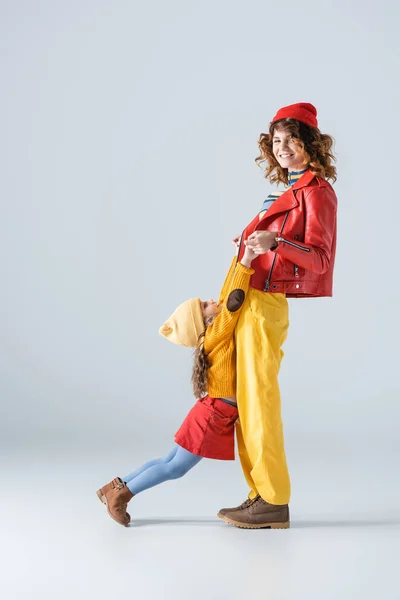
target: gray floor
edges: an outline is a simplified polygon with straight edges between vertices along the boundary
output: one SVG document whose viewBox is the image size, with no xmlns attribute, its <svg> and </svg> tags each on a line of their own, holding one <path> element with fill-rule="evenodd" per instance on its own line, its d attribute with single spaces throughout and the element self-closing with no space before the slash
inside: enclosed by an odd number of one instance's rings
<svg viewBox="0 0 400 600">
<path fill-rule="evenodd" d="M 247 489 L 242 480 L 239 463 L 204 461 L 183 479 L 165 484 L 134 498 L 128 506 L 133 519 L 129 528 L 123 528 L 110 519 L 95 494 L 96 489 L 117 474 L 122 475 L 154 455 L 143 451 L 136 457 L 104 448 L 89 451 L 72 445 L 61 450 L 24 452 L 7 456 L 2 473 L 1 516 L 2 565 L 1 582 L 2 596 L 8 600 L 27 598 L 31 600 L 129 597 L 147 599 L 241 599 L 247 597 L 261 597 L 270 600 L 399 599 L 398 567 L 400 546 L 400 492 L 396 457 L 389 446 L 368 453 L 364 450 L 344 449 L 338 444 L 337 451 L 329 454 L 313 452 L 311 445 L 294 453 L 290 460 L 293 492 L 291 506 L 292 522 L 290 530 L 242 530 L 229 526 L 215 516 L 220 507 L 237 503 L 245 498 Z"/>
</svg>

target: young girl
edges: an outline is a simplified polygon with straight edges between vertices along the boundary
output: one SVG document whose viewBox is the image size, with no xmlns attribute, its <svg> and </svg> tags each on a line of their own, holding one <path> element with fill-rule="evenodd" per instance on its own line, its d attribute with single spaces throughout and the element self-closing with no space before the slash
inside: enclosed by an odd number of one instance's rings
<svg viewBox="0 0 400 600">
<path fill-rule="evenodd" d="M 234 257 L 222 288 L 218 304 L 211 300 L 205 302 L 193 298 L 180 305 L 171 317 L 160 329 L 160 333 L 173 343 L 196 348 L 192 378 L 194 394 L 198 400 L 175 435 L 175 445 L 166 457 L 149 461 L 125 477 L 117 477 L 97 491 L 97 495 L 106 506 L 108 513 L 115 521 L 124 526 L 129 525 L 130 517 L 126 510 L 127 504 L 133 496 L 165 481 L 180 478 L 201 461 L 202 457 L 224 460 L 234 460 L 234 424 L 238 416 L 236 400 L 236 356 L 234 340 L 234 330 L 249 287 L 250 278 L 255 271 L 251 267 L 251 262 L 257 255 L 247 246 L 241 261 Z"/>
</svg>

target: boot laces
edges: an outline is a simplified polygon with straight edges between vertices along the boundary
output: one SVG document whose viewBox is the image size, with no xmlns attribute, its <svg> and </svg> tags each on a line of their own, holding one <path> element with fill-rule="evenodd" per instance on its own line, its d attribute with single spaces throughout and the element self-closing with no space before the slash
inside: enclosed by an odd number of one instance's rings
<svg viewBox="0 0 400 600">
<path fill-rule="evenodd" d="M 249 498 L 245 500 L 242 504 L 240 508 L 245 508 L 250 505 L 253 501 L 253 500 L 249 499 Z"/>
<path fill-rule="evenodd" d="M 240 507 L 242 509 L 252 506 L 260 497 L 261 496 L 256 496 L 256 497 L 252 499 L 248 498 L 244 501 Z"/>
<path fill-rule="evenodd" d="M 263 501 L 260 495 L 253 500 L 253 501 L 250 507 L 253 510 L 257 506 Z"/>
</svg>

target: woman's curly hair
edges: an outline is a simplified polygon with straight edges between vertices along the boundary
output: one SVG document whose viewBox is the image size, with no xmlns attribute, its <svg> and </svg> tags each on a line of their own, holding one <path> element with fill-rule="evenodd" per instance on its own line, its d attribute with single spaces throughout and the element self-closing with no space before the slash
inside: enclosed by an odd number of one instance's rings
<svg viewBox="0 0 400 600">
<path fill-rule="evenodd" d="M 304 151 L 305 159 L 309 170 L 317 176 L 326 179 L 331 179 L 334 183 L 336 180 L 336 169 L 332 163 L 336 159 L 332 152 L 332 147 L 334 143 L 334 138 L 326 134 L 322 134 L 317 127 L 310 126 L 294 119 L 288 118 L 274 122 L 270 126 L 269 133 L 262 133 L 259 138 L 258 143 L 260 154 L 254 161 L 261 167 L 261 163 L 266 162 L 265 171 L 265 178 L 269 180 L 272 184 L 281 182 L 288 186 L 288 170 L 280 166 L 273 153 L 273 138 L 275 130 L 283 130 L 291 134 L 295 143 Z"/>
<path fill-rule="evenodd" d="M 194 362 L 191 381 L 193 386 L 193 391 L 196 398 L 200 398 L 207 393 L 207 373 L 210 366 L 207 356 L 204 349 L 204 341 L 206 330 L 199 336 L 198 343 L 194 353 Z M 205 326 L 208 327 L 214 321 L 215 317 L 211 316 L 205 318 Z"/>
</svg>

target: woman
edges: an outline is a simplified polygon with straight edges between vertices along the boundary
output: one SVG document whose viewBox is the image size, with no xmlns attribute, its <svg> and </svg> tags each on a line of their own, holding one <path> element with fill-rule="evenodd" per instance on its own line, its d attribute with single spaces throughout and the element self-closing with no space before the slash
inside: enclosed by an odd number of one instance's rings
<svg viewBox="0 0 400 600">
<path fill-rule="evenodd" d="M 271 523 L 289 522 L 290 481 L 285 456 L 278 375 L 283 352 L 281 348 L 287 336 L 288 326 L 288 298 L 331 296 L 336 245 L 336 222 L 337 198 L 328 180 L 336 181 L 336 170 L 332 163 L 335 159 L 331 151 L 334 139 L 318 130 L 317 111 L 311 103 L 300 103 L 281 108 L 271 122 L 268 134 L 261 134 L 259 141 L 260 155 L 255 161 L 266 163 L 265 176 L 271 183 L 282 183 L 290 187 L 282 193 L 269 196 L 261 211 L 245 229 L 240 238 L 238 257 L 239 262 L 247 245 L 258 255 L 251 265 L 255 272 L 250 279 L 250 288 L 235 330 L 237 357 L 237 397 L 239 420 L 235 421 L 239 455 L 246 480 L 251 489 L 247 500 L 237 508 L 223 509 L 217 515 L 228 523 L 239 527 L 250 528 L 269 527 Z"/>
</svg>

